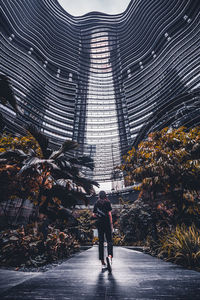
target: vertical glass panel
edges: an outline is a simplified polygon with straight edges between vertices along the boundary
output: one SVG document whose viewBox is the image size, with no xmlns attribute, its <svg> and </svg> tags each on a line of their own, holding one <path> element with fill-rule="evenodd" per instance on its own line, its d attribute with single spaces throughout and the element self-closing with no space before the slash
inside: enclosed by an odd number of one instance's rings
<svg viewBox="0 0 200 300">
<path fill-rule="evenodd" d="M 95 150 L 93 157 L 95 164 L 94 177 L 98 178 L 101 176 L 106 178 L 112 178 L 113 167 L 120 163 L 119 138 L 118 122 L 117 115 L 112 66 L 110 62 L 110 48 L 108 32 L 103 32 L 99 33 L 91 33 L 90 54 L 90 71 L 88 79 L 87 107 L 86 114 L 86 141 L 87 145 L 92 145 Z"/>
</svg>

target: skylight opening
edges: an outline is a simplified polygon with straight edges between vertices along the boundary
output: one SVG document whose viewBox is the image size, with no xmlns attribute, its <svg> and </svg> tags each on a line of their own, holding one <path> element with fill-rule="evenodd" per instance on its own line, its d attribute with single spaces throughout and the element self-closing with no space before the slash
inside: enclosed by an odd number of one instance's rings
<svg viewBox="0 0 200 300">
<path fill-rule="evenodd" d="M 70 14 L 74 16 L 81 16 L 90 12 L 95 11 L 99 12 L 113 15 L 122 13 L 125 11 L 129 4 L 131 0 L 83 0 L 73 0 L 75 1 L 67 0 L 58 0 L 59 4 Z"/>
</svg>

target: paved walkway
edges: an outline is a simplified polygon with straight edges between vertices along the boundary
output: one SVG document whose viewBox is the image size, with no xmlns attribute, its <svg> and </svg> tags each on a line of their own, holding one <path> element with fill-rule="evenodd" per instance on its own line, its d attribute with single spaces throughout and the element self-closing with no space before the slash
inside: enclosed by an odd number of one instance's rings
<svg viewBox="0 0 200 300">
<path fill-rule="evenodd" d="M 115 247 L 114 252 L 115 256 L 113 264 L 113 273 L 109 275 L 107 271 L 102 273 L 97 258 L 98 251 L 97 246 L 75 255 L 64 263 L 44 273 L 28 273 L 0 270 L 0 286 L 1 288 L 0 299 L 8 299 L 12 300 L 16 299 L 23 300 L 45 299 L 52 300 L 66 300 L 71 299 L 75 300 L 84 299 L 90 300 L 111 299 L 115 300 L 146 299 L 188 299 L 186 300 L 200 299 L 200 273 L 188 270 L 136 251 L 120 247 Z"/>
</svg>

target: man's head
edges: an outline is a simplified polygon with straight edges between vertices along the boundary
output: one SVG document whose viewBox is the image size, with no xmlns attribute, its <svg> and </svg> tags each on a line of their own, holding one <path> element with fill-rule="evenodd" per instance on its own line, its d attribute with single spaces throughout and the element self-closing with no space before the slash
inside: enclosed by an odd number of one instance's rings
<svg viewBox="0 0 200 300">
<path fill-rule="evenodd" d="M 106 195 L 105 191 L 100 191 L 99 194 L 99 199 L 103 199 L 101 200 L 106 199 Z"/>
</svg>

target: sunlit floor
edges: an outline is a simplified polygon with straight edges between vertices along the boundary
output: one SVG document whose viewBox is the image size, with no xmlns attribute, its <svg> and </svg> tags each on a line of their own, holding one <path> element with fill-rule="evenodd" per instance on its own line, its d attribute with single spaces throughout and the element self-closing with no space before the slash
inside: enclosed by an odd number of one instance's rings
<svg viewBox="0 0 200 300">
<path fill-rule="evenodd" d="M 154 299 L 200 299 L 200 273 L 182 268 L 170 263 L 167 263 L 143 253 L 120 247 L 114 247 L 113 271 L 110 275 L 108 271 L 102 272 L 98 259 L 98 247 L 94 246 L 93 248 L 75 255 L 64 263 L 51 270 L 44 273 L 32 274 L 25 274 L 22 272 L 6 271 L 0 270 L 1 299 L 22 299 L 26 300 L 33 299 L 72 299 L 76 300 L 83 299 Z"/>
</svg>

